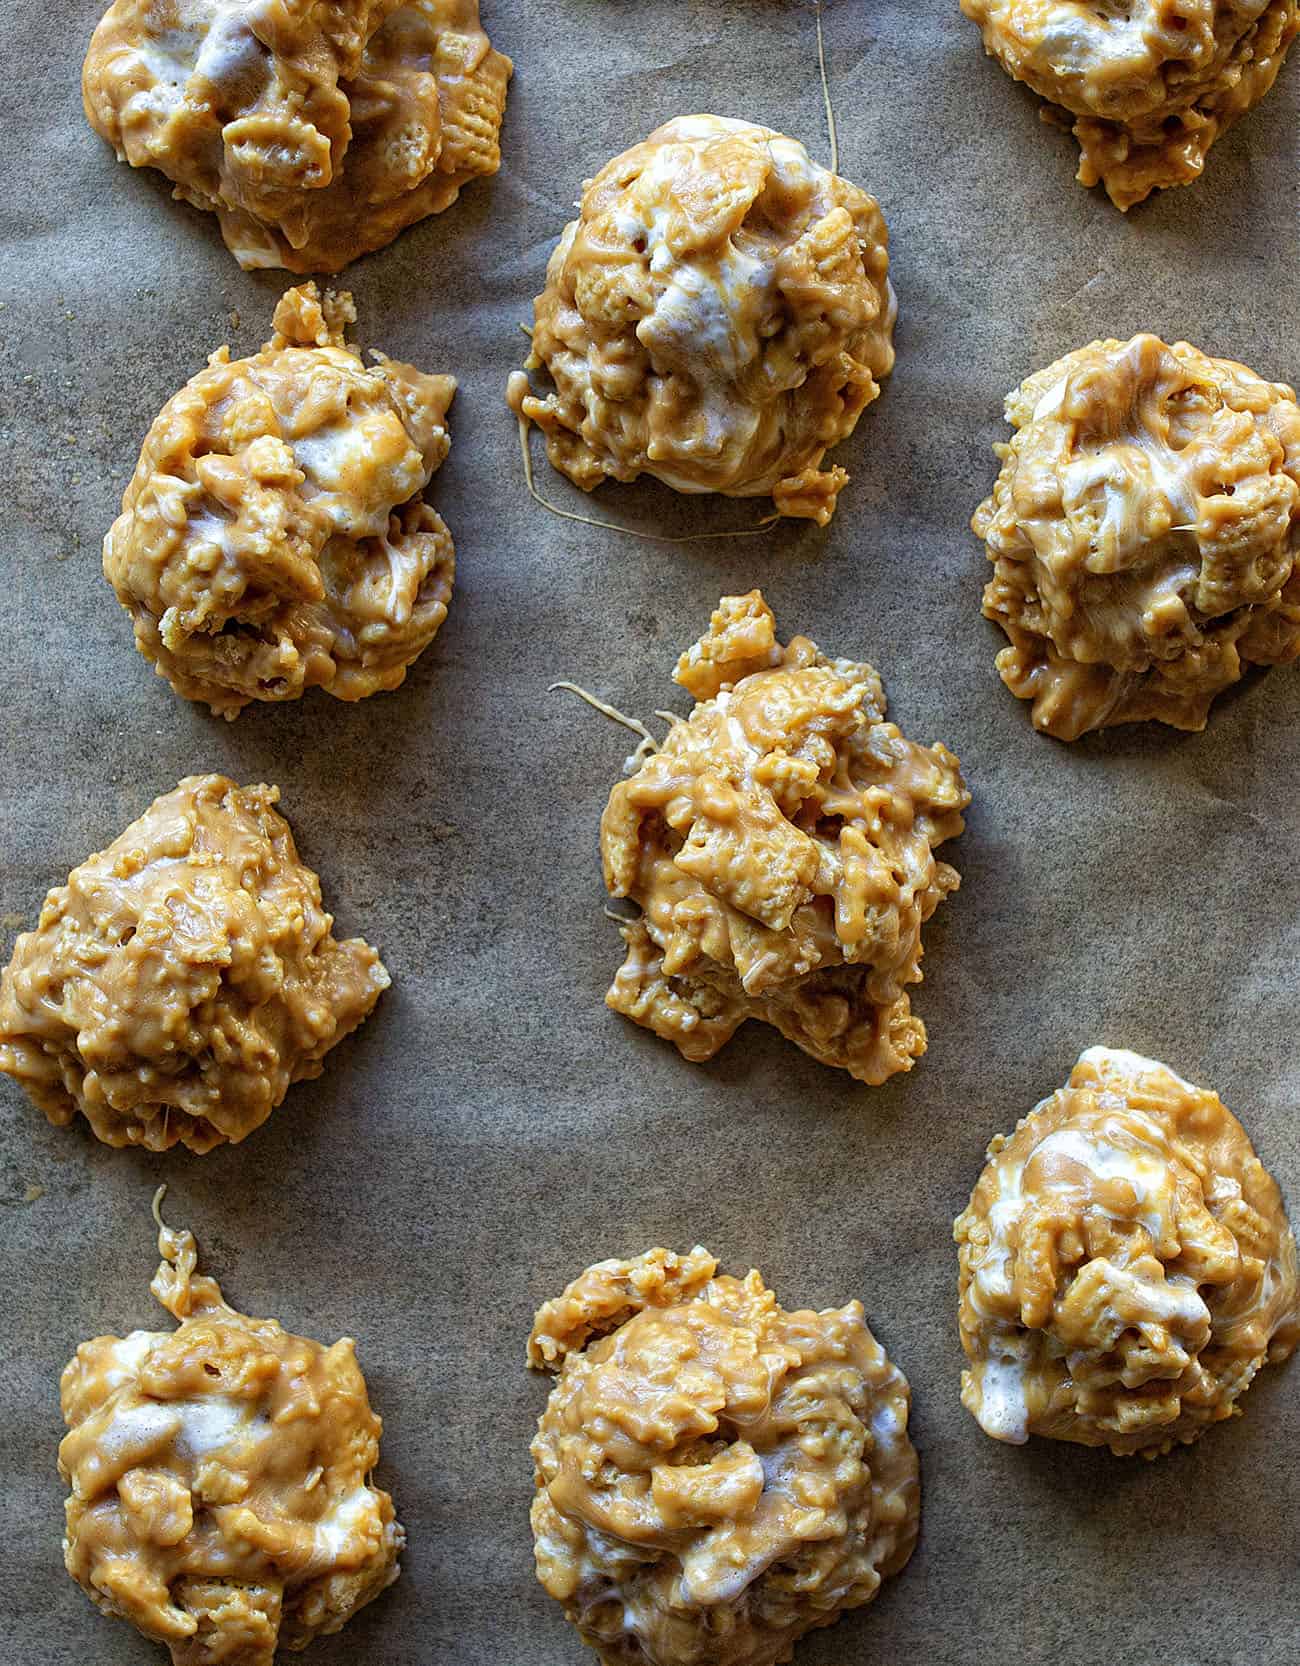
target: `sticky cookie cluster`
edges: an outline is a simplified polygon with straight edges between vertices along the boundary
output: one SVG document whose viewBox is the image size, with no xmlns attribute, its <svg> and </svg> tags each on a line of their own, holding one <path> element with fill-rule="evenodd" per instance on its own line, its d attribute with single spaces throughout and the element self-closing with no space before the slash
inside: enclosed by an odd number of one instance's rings
<svg viewBox="0 0 1300 1666">
<path fill-rule="evenodd" d="M 1241 365 L 1145 334 L 1126 343 L 1098 340 L 1034 374 L 1007 399 L 1006 413 L 1017 433 L 997 450 L 1003 464 L 996 485 L 973 519 L 995 568 L 984 594 L 984 611 L 1010 638 L 996 663 L 1003 680 L 1017 696 L 1032 701 L 1035 725 L 1064 741 L 1108 725 L 1153 718 L 1182 729 L 1203 729 L 1212 700 L 1254 665 L 1276 665 L 1300 655 L 1300 408 L 1290 387 L 1267 381 Z"/>
<path fill-rule="evenodd" d="M 539 1579 L 606 1666 L 767 1666 L 787 1659 L 798 1637 L 873 1599 L 883 1580 L 904 1567 L 917 1540 L 919 1465 L 907 1432 L 910 1389 L 866 1326 L 860 1302 L 824 1312 L 786 1312 L 755 1270 L 742 1279 L 719 1275 L 715 1258 L 699 1247 L 683 1257 L 658 1248 L 632 1260 L 600 1262 L 537 1313 L 528 1349 L 530 1364 L 559 1373 L 532 1447 L 537 1488 L 531 1515 Z"/>
<path fill-rule="evenodd" d="M 907 987 L 920 981 L 921 928 L 960 879 L 933 851 L 961 831 L 968 797 L 955 756 L 942 745 L 920 746 L 887 721 L 881 679 L 868 664 L 827 658 L 807 637 L 778 645 L 773 614 L 758 591 L 722 599 L 705 637 L 681 657 L 673 676 L 698 701 L 689 717 L 674 723 L 660 749 L 612 791 L 600 827 L 606 889 L 639 905 L 640 917 L 622 929 L 628 954 L 606 999 L 612 1008 L 669 1039 L 692 1061 L 709 1058 L 751 1017 L 771 1024 L 813 1057 L 874 1085 L 908 1068 L 926 1049 L 925 1027 L 910 1009 Z"/>
<path fill-rule="evenodd" d="M 82 74 L 87 119 L 131 166 L 157 168 L 173 182 L 176 196 L 218 215 L 223 236 L 242 266 L 331 273 L 392 240 L 404 227 L 450 206 L 465 183 L 500 167 L 498 137 L 512 64 L 492 48 L 480 25 L 477 0 L 350 0 L 345 4 L 289 4 L 273 0 L 114 0 L 94 33 Z"/>
<path fill-rule="evenodd" d="M 1048 102 L 1046 113 L 1073 131 L 1082 152 L 1078 177 L 1083 185 L 1102 184 L 1117 207 L 1126 210 L 1158 189 L 1188 184 L 1199 177 L 1216 138 L 1257 104 L 1272 86 L 1300 26 L 1300 0 L 960 0 L 964 12 L 981 26 L 986 50 Z"/>
<path fill-rule="evenodd" d="M 1043 1435 L 1150 1457 L 1197 1439 L 1208 1426 L 1231 1416 L 1262 1364 L 1287 1357 L 1300 1339 L 1296 1247 L 1277 1186 L 1257 1156 L 1242 1126 L 1214 1093 L 1192 1086 L 1160 1063 L 1100 1046 L 1083 1052 L 1067 1084 L 989 1148 L 989 1161 L 954 1231 L 960 1250 L 960 1335 L 971 1366 L 963 1375 L 962 1400 L 989 1435 L 1012 1443 Z"/>
<path fill-rule="evenodd" d="M 850 434 L 893 365 L 892 331 L 897 307 L 888 276 L 887 231 L 876 200 L 812 160 L 801 143 L 744 121 L 700 114 L 671 121 L 603 168 L 584 190 L 579 218 L 568 224 L 548 264 L 546 287 L 536 301 L 529 369 L 544 369 L 554 388 L 534 396 L 521 372 L 511 379 L 511 403 L 542 429 L 551 463 L 586 491 L 608 478 L 628 481 L 646 473 L 682 492 L 772 497 L 778 514 L 829 523 L 847 472 L 822 466 L 826 450 Z"/>
<path fill-rule="evenodd" d="M 84 1342 L 62 1374 L 60 1402 L 69 1431 L 59 1449 L 59 1470 L 68 1487 L 64 1555 L 68 1570 L 103 1613 L 122 1618 L 169 1648 L 175 1666 L 271 1666 L 278 1647 L 298 1651 L 318 1636 L 334 1632 L 396 1579 L 405 1537 L 388 1494 L 370 1484 L 383 1425 L 372 1410 L 350 1338 L 327 1347 L 231 1309 L 214 1279 L 196 1275 L 197 1249 L 191 1232 L 169 1230 L 158 1216 L 160 1265 L 151 1290 L 179 1325 L 173 1333 L 141 1331 Z"/>
<path fill-rule="evenodd" d="M 445 418 L 457 384 L 449 376 L 429 375 L 376 353 L 369 369 L 344 336 L 356 313 L 349 294 L 321 294 L 310 284 L 286 291 L 275 309 L 273 337 L 254 358 L 232 360 L 225 347 L 161 411 L 148 432 L 120 514 L 104 540 L 104 572 L 134 624 L 137 647 L 177 692 L 230 719 L 251 701 L 290 701 L 314 685 L 346 701 L 398 686 L 446 618 L 455 568 L 452 534 L 421 494 L 450 448 Z"/>
<path fill-rule="evenodd" d="M 366 1018 L 390 980 L 375 950 L 360 939 L 335 940 L 316 874 L 300 862 L 290 828 L 275 808 L 279 790 L 211 775 L 189 777 L 157 800 L 104 851 L 91 856 L 47 896 L 36 930 L 21 935 L 0 984 L 0 1069 L 14 1077 L 56 1126 L 83 1115 L 99 1139 L 111 1146 L 141 1145 L 158 1152 L 180 1143 L 198 1153 L 241 1140 L 264 1122 L 294 1082 L 321 1074 L 325 1053 Z"/>
</svg>

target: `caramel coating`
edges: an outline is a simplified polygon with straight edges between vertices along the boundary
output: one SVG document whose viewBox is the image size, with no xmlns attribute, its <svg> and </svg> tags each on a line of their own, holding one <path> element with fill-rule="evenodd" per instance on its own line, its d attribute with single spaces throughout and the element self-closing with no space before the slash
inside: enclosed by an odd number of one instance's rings
<svg viewBox="0 0 1300 1666">
<path fill-rule="evenodd" d="M 821 1312 L 783 1310 L 755 1270 L 741 1280 L 716 1274 L 716 1260 L 699 1246 L 683 1258 L 662 1249 L 593 1266 L 538 1311 L 528 1349 L 529 1364 L 559 1373 L 532 1447 L 537 1492 L 531 1510 L 538 1578 L 606 1666 L 764 1666 L 789 1660 L 799 1637 L 872 1600 L 884 1579 L 902 1570 L 912 1552 L 918 1531 L 920 1470 L 907 1430 L 911 1391 L 867 1328 L 860 1302 Z"/>
<path fill-rule="evenodd" d="M 884 719 L 885 700 L 878 674 L 868 665 L 826 658 L 806 637 L 778 645 L 774 619 L 759 591 L 722 599 L 704 638 L 681 657 L 673 677 L 699 701 L 689 718 L 674 722 L 660 750 L 612 791 L 600 825 L 606 889 L 639 904 L 642 916 L 622 930 L 628 955 L 606 998 L 608 1006 L 672 1041 L 690 1061 L 711 1058 L 748 1018 L 768 1022 L 813 1057 L 874 1086 L 910 1066 L 926 1050 L 926 1027 L 910 1010 L 907 986 L 921 981 L 921 926 L 959 882 L 958 873 L 933 857 L 934 848 L 963 831 L 962 809 L 970 802 L 955 756 L 942 745 L 920 747 Z"/>
<path fill-rule="evenodd" d="M 172 1333 L 135 1331 L 123 1338 L 103 1336 L 82 1344 L 60 1379 L 62 1409 L 69 1431 L 59 1449 L 59 1472 L 69 1487 L 63 1555 L 69 1572 L 103 1613 L 130 1621 L 145 1635 L 167 1645 L 175 1666 L 271 1666 L 278 1645 L 292 1651 L 340 1628 L 397 1578 L 405 1537 L 388 1494 L 370 1485 L 383 1424 L 370 1407 L 351 1338 L 329 1347 L 285 1332 L 275 1320 L 250 1318 L 227 1305 L 215 1280 L 195 1275 L 197 1252 L 192 1233 L 167 1229 L 159 1217 L 161 1263 L 151 1289 L 180 1327 Z"/>
<path fill-rule="evenodd" d="M 1260 101 L 1272 86 L 1300 26 L 1300 0 L 960 0 L 964 13 L 981 25 L 986 51 L 1047 101 L 1045 117 L 1073 130 L 1082 152 L 1077 178 L 1085 187 L 1101 183 L 1116 206 L 1125 211 L 1155 190 L 1188 184 L 1199 178 L 1215 140 Z"/>
<path fill-rule="evenodd" d="M 1261 1163 L 1241 1125 L 1213 1092 L 1191 1086 L 1163 1065 L 1128 1052 L 1093 1047 L 1082 1054 L 1067 1083 L 988 1149 L 988 1164 L 953 1232 L 960 1249 L 960 1337 L 971 1367 L 962 1376 L 962 1402 L 991 1437 L 1018 1444 L 1035 1434 L 1152 1458 L 1240 1411 L 1239 1400 L 1263 1364 L 1288 1358 L 1300 1337 L 1296 1247 L 1277 1185 Z"/>
<path fill-rule="evenodd" d="M 86 118 L 124 162 L 160 169 L 174 184 L 176 197 L 218 214 L 224 239 L 243 267 L 331 273 L 391 241 L 405 226 L 450 207 L 466 182 L 500 168 L 499 134 L 512 62 L 492 49 L 479 21 L 478 0 L 357 0 L 310 4 L 296 0 L 115 0 L 95 30 L 82 73 Z"/>
<path fill-rule="evenodd" d="M 543 430 L 551 463 L 585 491 L 610 478 L 629 482 L 645 472 L 681 492 L 772 497 L 778 514 L 829 523 L 847 474 L 842 467 L 821 468 L 825 451 L 849 435 L 893 365 L 894 293 L 888 279 L 887 228 L 875 199 L 812 161 L 799 142 L 748 123 L 701 114 L 674 119 L 604 167 L 584 188 L 580 217 L 567 226 L 549 262 L 545 290 L 536 300 L 529 370 L 545 369 L 555 388 L 544 397 L 532 395 L 522 372 L 511 377 L 510 404 Z"/>
<path fill-rule="evenodd" d="M 457 383 L 384 358 L 368 370 L 343 333 L 356 314 L 349 294 L 321 296 L 310 284 L 287 291 L 275 308 L 275 335 L 255 357 L 231 362 L 226 346 L 165 406 L 149 430 L 119 517 L 104 541 L 104 572 L 134 623 L 136 647 L 177 692 L 232 720 L 249 701 L 291 701 L 314 685 L 345 701 L 396 688 L 445 620 L 456 567 L 451 533 L 420 495 L 450 449 L 445 417 Z"/>
<path fill-rule="evenodd" d="M 67 1126 L 80 1111 L 100 1140 L 111 1146 L 142 1145 L 157 1152 L 181 1143 L 198 1154 L 247 1137 L 281 1103 L 291 1083 L 321 1074 L 325 1053 L 366 1019 L 390 979 L 375 950 L 360 939 L 335 940 L 317 875 L 300 862 L 289 826 L 275 810 L 278 787 L 240 787 L 223 776 L 189 776 L 48 894 L 36 930 L 20 935 L 0 985 L 0 1069 L 17 1079 L 54 1126 Z"/>
<path fill-rule="evenodd" d="M 983 612 L 1003 629 L 1011 644 L 996 657 L 999 673 L 1013 693 L 1032 702 L 1036 727 L 1067 742 L 1092 729 L 1150 718 L 1188 731 L 1203 729 L 1213 699 L 1254 665 L 1277 665 L 1300 654 L 1300 409 L 1290 388 L 1180 342 L 1170 347 L 1149 334 L 1125 342 L 1096 341 L 1030 377 L 1006 402 L 1007 420 L 1018 430 L 1010 443 L 994 447 L 1003 464 L 993 492 L 972 518 L 995 569 L 984 593 Z"/>
</svg>

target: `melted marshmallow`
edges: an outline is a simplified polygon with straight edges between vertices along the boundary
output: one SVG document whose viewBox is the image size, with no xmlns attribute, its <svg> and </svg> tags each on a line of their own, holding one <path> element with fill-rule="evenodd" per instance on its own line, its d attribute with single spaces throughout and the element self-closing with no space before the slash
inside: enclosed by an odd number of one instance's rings
<svg viewBox="0 0 1300 1666">
<path fill-rule="evenodd" d="M 1134 1149 L 1131 1144 L 1105 1143 L 1088 1138 L 1075 1128 L 1056 1129 L 1039 1143 L 1023 1167 L 1037 1166 L 1043 1172 L 1041 1160 L 1058 1158 L 1083 1169 L 1103 1182 L 1120 1181 L 1131 1187 L 1137 1208 L 1133 1213 L 1105 1210 L 1116 1220 L 1137 1219 L 1157 1245 L 1162 1241 L 1174 1200 L 1174 1188 L 1167 1150 L 1158 1128 L 1142 1119 L 1154 1141 L 1149 1150 Z M 1068 1178 L 1060 1181 L 1043 1180 L 1042 1190 L 1069 1189 L 1075 1182 Z M 1094 1198 L 1093 1207 L 1102 1207 Z"/>
<path fill-rule="evenodd" d="M 971 1379 L 975 1394 L 974 1414 L 983 1430 L 993 1438 L 1013 1444 L 1027 1443 L 1029 1415 L 1026 1394 L 1026 1365 L 1023 1359 L 1009 1353 L 1004 1356 L 984 1359 L 971 1371 Z"/>
<path fill-rule="evenodd" d="M 176 8 L 173 26 L 142 33 L 133 50 L 156 84 L 138 97 L 159 114 L 168 115 L 182 104 L 190 77 L 197 75 L 217 89 L 225 89 L 262 65 L 267 51 L 251 31 L 248 0 L 193 0 Z"/>
<path fill-rule="evenodd" d="M 329 1509 L 315 1524 L 314 1531 L 317 1543 L 329 1561 L 333 1562 L 341 1559 L 358 1535 L 363 1523 L 379 1525 L 375 1490 L 362 1484 L 334 1500 Z"/>
<path fill-rule="evenodd" d="M 96 1459 L 99 1466 L 133 1468 L 141 1457 L 169 1443 L 180 1430 L 182 1419 L 179 1405 L 156 1402 L 145 1402 L 138 1405 L 121 1408 L 102 1418 L 98 1434 Z"/>
<path fill-rule="evenodd" d="M 1132 70 L 1142 69 L 1147 63 L 1149 56 L 1148 32 L 1149 16 L 1143 7 L 1134 6 L 1130 15 L 1103 16 L 1085 5 L 1067 6 L 1056 3 L 1041 36 L 1041 51 L 1063 75 L 1088 74 L 1100 58 L 1105 60 L 1110 77 L 1121 79 L 1127 66 Z"/>
<path fill-rule="evenodd" d="M 295 462 L 319 495 L 309 495 L 314 505 L 329 515 L 337 529 L 353 537 L 382 536 L 387 530 L 394 501 L 403 501 L 422 486 L 424 475 L 421 456 L 408 441 L 399 465 L 394 459 L 394 431 L 397 422 L 382 415 L 361 420 L 348 420 L 291 440 Z M 374 491 L 375 481 L 391 489 Z"/>
<path fill-rule="evenodd" d="M 250 1434 L 248 1409 L 225 1395 L 212 1395 L 175 1403 L 182 1419 L 177 1441 L 178 1447 L 191 1459 L 200 1460 L 220 1451 Z"/>
<path fill-rule="evenodd" d="M 699 390 L 706 427 L 696 442 L 699 451 L 721 453 L 732 440 L 737 421 L 735 386 L 762 351 L 757 325 L 767 311 L 774 286 L 773 264 L 738 247 L 732 238 L 699 258 L 671 247 L 669 230 L 683 215 L 677 199 L 678 158 L 670 145 L 657 154 L 634 188 L 634 201 L 620 205 L 615 221 L 623 235 L 643 236 L 656 291 L 654 311 L 638 325 L 636 334 L 662 367 L 690 378 Z M 821 171 L 798 142 L 773 134 L 768 149 L 777 177 L 788 186 L 800 180 L 814 188 Z M 746 123 L 720 118 L 691 118 L 676 123 L 676 136 L 684 140 L 722 137 L 731 132 L 751 131 Z M 701 487 L 661 467 L 660 476 L 680 491 L 698 491 Z"/>
<path fill-rule="evenodd" d="M 1078 1063 L 1092 1068 L 1100 1073 L 1108 1066 L 1116 1073 L 1131 1079 L 1145 1075 L 1166 1076 L 1190 1093 L 1199 1091 L 1190 1083 L 1160 1062 L 1126 1049 L 1115 1049 L 1094 1045 L 1081 1053 Z"/>
<path fill-rule="evenodd" d="M 111 1389 L 137 1377 L 143 1364 L 155 1347 L 166 1340 L 166 1334 L 137 1330 L 120 1339 L 115 1339 L 107 1351 L 114 1364 L 104 1372 L 105 1381 Z"/>
</svg>

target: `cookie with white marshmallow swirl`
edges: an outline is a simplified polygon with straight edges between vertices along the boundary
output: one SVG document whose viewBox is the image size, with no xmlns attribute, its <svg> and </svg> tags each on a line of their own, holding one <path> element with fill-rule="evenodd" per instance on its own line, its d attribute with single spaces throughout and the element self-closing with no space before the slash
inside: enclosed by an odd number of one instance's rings
<svg viewBox="0 0 1300 1666">
<path fill-rule="evenodd" d="M 983 597 L 983 613 L 1002 628 L 1010 643 L 997 656 L 997 670 L 1013 694 L 1032 703 L 1034 725 L 1067 742 L 1090 730 L 1147 719 L 1199 731 L 1215 698 L 1256 666 L 1282 665 L 1300 655 L 1300 409 L 1290 386 L 1267 381 L 1243 365 L 1144 333 L 1128 341 L 1095 341 L 1029 377 L 1005 402 L 1014 437 L 994 448 L 1003 465 L 993 491 L 972 519 L 994 568 Z"/>
<path fill-rule="evenodd" d="M 82 1344 L 62 1375 L 60 1400 L 69 1431 L 59 1449 L 59 1471 L 69 1487 L 63 1554 L 68 1571 L 104 1614 L 125 1619 L 170 1650 L 174 1666 L 271 1666 L 278 1647 L 299 1651 L 317 1636 L 333 1633 L 396 1579 L 405 1537 L 388 1494 L 371 1485 L 381 1431 L 350 1338 L 326 1346 L 286 1332 L 275 1320 L 248 1317 L 227 1305 L 215 1280 L 198 1274 L 195 1237 L 164 1225 L 155 1199 L 161 1262 L 151 1290 L 179 1325 L 176 1330 L 100 1337 Z"/>
<path fill-rule="evenodd" d="M 585 186 L 579 217 L 567 225 L 548 265 L 545 289 L 536 300 L 529 370 L 545 370 L 554 388 L 534 395 L 523 372 L 512 375 L 508 398 L 519 415 L 543 429 L 550 461 L 582 489 L 648 474 L 680 492 L 772 497 L 778 515 L 829 522 L 848 473 L 822 464 L 826 451 L 850 434 L 892 367 L 896 302 L 888 275 L 887 229 L 876 199 L 814 161 L 799 141 L 741 120 L 699 114 L 672 120 L 607 165 Z"/>
<path fill-rule="evenodd" d="M 799 1637 L 872 1600 L 885 1578 L 902 1570 L 916 1542 L 919 1506 L 918 1463 L 908 1435 L 909 1385 L 872 1335 L 856 1300 L 837 1310 L 786 1312 L 755 1270 L 742 1279 L 719 1275 L 715 1259 L 699 1246 L 683 1257 L 662 1249 L 593 1265 L 537 1313 L 529 1343 L 529 1363 L 558 1373 L 532 1449 L 537 1490 L 532 1510 L 538 1578 L 606 1666 L 770 1666 L 788 1660 Z"/>
<path fill-rule="evenodd" d="M 1066 1086 L 1044 1101 L 1007 1137 L 993 1139 L 986 1167 L 953 1231 L 959 1247 L 961 1340 L 970 1364 L 962 1379 L 962 1401 L 993 1438 L 1018 1444 L 1034 1434 L 1151 1458 L 1197 1439 L 1209 1426 L 1237 1414 L 1241 1397 L 1263 1364 L 1288 1358 L 1300 1337 L 1296 1245 L 1278 1188 L 1237 1119 L 1213 1092 L 1193 1086 L 1163 1065 L 1126 1051 L 1094 1047 L 1083 1052 Z"/>
</svg>

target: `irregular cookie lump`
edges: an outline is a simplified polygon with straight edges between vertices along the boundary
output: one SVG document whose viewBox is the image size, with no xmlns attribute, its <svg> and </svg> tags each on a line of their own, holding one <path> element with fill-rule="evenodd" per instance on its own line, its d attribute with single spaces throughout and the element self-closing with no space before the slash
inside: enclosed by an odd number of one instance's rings
<svg viewBox="0 0 1300 1666">
<path fill-rule="evenodd" d="M 17 1079 L 54 1125 L 68 1125 L 80 1111 L 103 1143 L 163 1150 L 179 1143 L 198 1153 L 241 1140 L 264 1122 L 294 1082 L 321 1074 L 325 1053 L 366 1018 L 390 980 L 375 950 L 359 939 L 336 942 L 316 874 L 300 862 L 289 826 L 274 808 L 280 791 L 211 775 L 188 777 L 47 896 L 36 930 L 21 935 L 0 984 L 0 1069 Z"/>
<path fill-rule="evenodd" d="M 354 700 L 397 687 L 446 618 L 455 568 L 452 534 L 420 495 L 450 449 L 446 417 L 457 383 L 374 354 L 376 366 L 368 370 L 343 334 L 355 315 L 350 294 L 320 294 L 310 284 L 287 291 L 275 309 L 275 335 L 255 357 L 232 361 L 225 347 L 164 407 L 148 433 L 120 515 L 104 540 L 103 570 L 134 623 L 136 647 L 177 692 L 232 720 L 249 701 L 290 701 L 316 685 L 339 699 Z"/>
<path fill-rule="evenodd" d="M 192 0 L 115 0 L 95 31 L 83 70 L 83 99 L 89 122 L 131 166 L 157 168 L 174 183 L 176 197 L 218 214 L 224 239 L 242 266 L 331 273 L 388 242 L 413 222 L 448 208 L 468 181 L 499 170 L 499 134 L 512 62 L 492 49 L 480 25 L 477 0 Z"/>
<path fill-rule="evenodd" d="M 1033 375 L 1007 399 L 1006 417 L 1017 431 L 1010 443 L 994 447 L 1003 464 L 993 492 L 972 518 L 995 570 L 984 592 L 983 610 L 1010 638 L 996 665 L 1011 692 L 1033 702 L 1034 725 L 1064 741 L 1105 726 L 1150 719 L 1191 731 L 1204 728 L 1212 700 L 1254 665 L 1272 666 L 1295 659 L 1300 649 L 1300 414 L 1293 391 L 1228 360 L 1211 358 L 1183 341 L 1169 346 L 1150 334 L 1126 342 L 1097 341 Z"/>
<path fill-rule="evenodd" d="M 941 744 L 920 747 L 887 721 L 881 680 L 869 665 L 827 658 L 807 637 L 779 646 L 773 617 L 759 591 L 722 599 L 705 637 L 681 657 L 673 677 L 699 701 L 688 718 L 674 722 L 661 748 L 612 791 L 600 827 L 606 889 L 639 904 L 642 916 L 622 930 L 628 955 L 605 1000 L 613 1009 L 667 1038 L 693 1062 L 711 1058 L 748 1018 L 766 1021 L 815 1058 L 874 1086 L 910 1067 L 926 1048 L 925 1026 L 910 1010 L 907 986 L 921 981 L 921 926 L 960 881 L 955 869 L 934 859 L 934 848 L 961 832 L 969 798 L 956 757 Z"/>
<path fill-rule="evenodd" d="M 532 395 L 522 372 L 511 377 L 510 404 L 544 431 L 550 462 L 582 489 L 649 474 L 678 491 L 773 497 L 778 514 L 828 523 L 848 474 L 838 466 L 823 471 L 824 452 L 849 435 L 893 365 L 894 294 L 888 278 L 887 230 L 876 200 L 814 162 L 799 142 L 745 122 L 704 115 L 677 118 L 610 163 L 585 186 L 579 218 L 567 226 L 548 265 L 545 291 L 537 298 L 528 369 L 545 369 L 555 387 L 546 397 Z"/>
<path fill-rule="evenodd" d="M 1192 1086 L 1157 1061 L 1095 1046 L 1082 1054 L 1066 1086 L 1036 1107 L 1009 1136 L 992 1140 L 987 1165 L 954 1231 L 960 1254 L 960 1336 L 971 1367 L 962 1374 L 962 1401 L 991 1437 L 1018 1444 L 1035 1434 L 1150 1458 L 1198 1438 L 1208 1425 L 1229 1418 L 1262 1364 L 1287 1358 L 1300 1338 L 1296 1246 L 1279 1191 L 1239 1123 L 1213 1092 Z"/>
<path fill-rule="evenodd" d="M 559 1373 L 532 1447 L 537 1492 L 531 1510 L 538 1578 L 606 1666 L 764 1666 L 789 1660 L 799 1637 L 872 1600 L 884 1579 L 902 1570 L 916 1542 L 919 1510 L 919 1465 L 907 1432 L 910 1388 L 873 1337 L 857 1300 L 838 1310 L 785 1312 L 755 1270 L 742 1279 L 717 1275 L 715 1259 L 699 1246 L 684 1257 L 658 1248 L 632 1260 L 599 1262 L 538 1311 L 528 1349 L 529 1364 Z"/>
<path fill-rule="evenodd" d="M 327 1347 L 231 1309 L 213 1278 L 195 1275 L 197 1252 L 192 1233 L 168 1229 L 159 1218 L 160 1266 L 151 1291 L 179 1324 L 172 1333 L 140 1331 L 84 1342 L 62 1374 L 60 1400 L 69 1432 L 59 1447 L 59 1472 L 70 1487 L 63 1552 L 68 1570 L 104 1614 L 126 1619 L 147 1636 L 167 1645 L 176 1666 L 270 1666 L 278 1647 L 299 1651 L 317 1636 L 334 1633 L 397 1578 L 405 1537 L 388 1494 L 370 1484 L 383 1424 L 371 1409 L 351 1338 Z"/>
<path fill-rule="evenodd" d="M 1264 97 L 1274 82 L 1300 26 L 1300 0 L 961 0 L 963 12 L 981 26 L 986 51 L 1047 101 L 1044 117 L 1072 129 L 1082 151 L 1078 179 L 1085 187 L 1101 183 L 1116 206 L 1125 211 L 1155 191 L 1196 181 L 1217 138 Z"/>
</svg>

